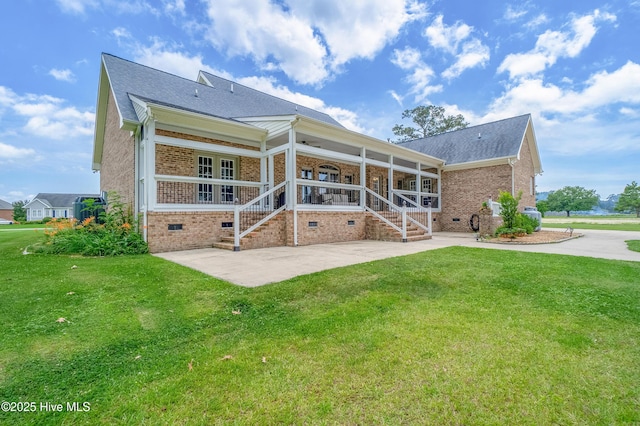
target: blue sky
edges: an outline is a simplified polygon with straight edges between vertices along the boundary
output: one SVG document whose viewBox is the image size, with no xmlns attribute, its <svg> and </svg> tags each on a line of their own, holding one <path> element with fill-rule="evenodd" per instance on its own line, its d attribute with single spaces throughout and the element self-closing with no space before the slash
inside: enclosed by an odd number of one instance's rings
<svg viewBox="0 0 640 426">
<path fill-rule="evenodd" d="M 39 192 L 99 192 L 99 177 L 91 171 L 93 129 L 101 51 L 193 79 L 202 69 L 328 113 L 349 128 L 381 139 L 394 138 L 391 129 L 395 123 L 411 124 L 401 119 L 402 110 L 429 104 L 445 106 L 449 114 L 462 113 L 472 125 L 531 112 L 545 173 L 538 179 L 538 192 L 576 185 L 596 190 L 603 198 L 622 191 L 632 180 L 640 181 L 640 9 L 640 0 L 582 1 L 533 0 L 529 1 L 299 0 L 22 0 L 2 3 L 0 17 L 0 185 L 0 199 L 11 201 L 30 198 Z"/>
</svg>

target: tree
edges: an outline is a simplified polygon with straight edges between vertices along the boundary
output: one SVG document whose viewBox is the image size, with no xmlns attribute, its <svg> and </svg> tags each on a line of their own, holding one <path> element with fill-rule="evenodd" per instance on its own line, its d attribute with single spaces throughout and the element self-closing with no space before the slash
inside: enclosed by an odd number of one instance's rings
<svg viewBox="0 0 640 426">
<path fill-rule="evenodd" d="M 615 207 L 615 211 L 635 211 L 636 216 L 640 218 L 640 187 L 634 180 L 632 183 L 625 186 L 624 192 L 620 195 L 617 203 Z"/>
<path fill-rule="evenodd" d="M 498 201 L 501 205 L 501 210 L 500 215 L 503 220 L 503 226 L 510 229 L 514 229 L 517 225 L 518 207 L 520 201 L 522 196 L 522 191 L 519 192 L 517 197 L 514 197 L 510 192 L 500 191 Z"/>
<path fill-rule="evenodd" d="M 536 207 L 539 212 L 541 213 L 542 217 L 544 217 L 546 212 L 550 210 L 549 209 L 548 202 L 545 200 L 541 200 L 536 203 Z"/>
<path fill-rule="evenodd" d="M 396 124 L 391 131 L 399 138 L 396 142 L 403 142 L 416 139 L 423 138 L 451 131 L 465 128 L 469 125 L 461 114 L 445 116 L 445 108 L 438 106 L 431 105 L 427 106 L 419 106 L 412 109 L 405 110 L 402 115 L 402 119 L 410 118 L 418 128 Z"/>
<path fill-rule="evenodd" d="M 567 186 L 559 190 L 550 192 L 550 193 L 547 199 L 548 209 L 551 211 L 565 211 L 569 217 L 571 211 L 582 211 L 589 210 L 593 207 L 598 204 L 599 198 L 595 191 L 596 190 L 588 190 L 579 186 Z"/>
<path fill-rule="evenodd" d="M 25 200 L 23 201 L 17 201 L 12 203 L 13 207 L 13 220 L 17 222 L 25 222 L 26 220 L 26 210 L 24 207 L 27 203 L 28 205 L 29 200 Z"/>
</svg>

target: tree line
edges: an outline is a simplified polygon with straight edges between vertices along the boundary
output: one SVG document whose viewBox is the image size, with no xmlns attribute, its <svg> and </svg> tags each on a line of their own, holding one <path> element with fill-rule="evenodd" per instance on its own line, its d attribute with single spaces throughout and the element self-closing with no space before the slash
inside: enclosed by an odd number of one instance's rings
<svg viewBox="0 0 640 426">
<path fill-rule="evenodd" d="M 546 200 L 538 201 L 536 205 L 538 210 L 543 214 L 549 211 L 565 212 L 568 218 L 572 211 L 585 211 L 590 210 L 599 203 L 599 198 L 595 190 L 591 190 L 578 186 L 566 186 L 559 190 L 550 192 Z M 630 184 L 626 185 L 613 210 L 620 212 L 628 212 L 635 213 L 640 219 L 640 187 L 634 180 Z"/>
</svg>

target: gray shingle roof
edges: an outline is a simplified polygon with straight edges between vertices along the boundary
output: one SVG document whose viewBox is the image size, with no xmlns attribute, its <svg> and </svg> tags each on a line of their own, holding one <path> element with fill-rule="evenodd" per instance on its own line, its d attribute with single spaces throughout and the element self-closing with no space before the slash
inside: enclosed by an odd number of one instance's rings
<svg viewBox="0 0 640 426">
<path fill-rule="evenodd" d="M 0 199 L 0 210 L 9 210 L 7 209 L 13 210 L 13 205 L 10 203 L 6 201 Z"/>
<path fill-rule="evenodd" d="M 524 115 L 475 126 L 434 136 L 401 143 L 403 147 L 415 150 L 445 160 L 448 165 L 499 158 L 517 156 L 530 120 L 530 114 Z"/>
<path fill-rule="evenodd" d="M 75 201 L 77 197 L 99 197 L 99 194 L 75 194 L 53 193 L 38 193 L 32 201 L 36 199 L 43 201 L 47 203 L 52 207 L 69 207 L 73 206 L 73 202 Z"/>
<path fill-rule="evenodd" d="M 231 81 L 203 72 L 207 79 L 213 83 L 213 87 L 103 53 L 102 57 L 122 118 L 126 121 L 138 122 L 129 94 L 164 105 L 168 105 L 185 110 L 228 119 L 241 119 L 245 117 L 261 117 L 299 114 L 334 125 L 342 127 L 339 123 L 328 115 L 267 94 L 233 82 L 233 93 L 231 89 Z M 197 89 L 198 97 L 194 96 Z"/>
</svg>

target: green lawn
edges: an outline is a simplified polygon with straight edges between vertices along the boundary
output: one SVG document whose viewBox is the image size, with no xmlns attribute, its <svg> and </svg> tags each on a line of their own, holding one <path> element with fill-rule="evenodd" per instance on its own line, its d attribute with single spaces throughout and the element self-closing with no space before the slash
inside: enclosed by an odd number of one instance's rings
<svg viewBox="0 0 640 426">
<path fill-rule="evenodd" d="M 626 242 L 629 249 L 633 251 L 640 252 L 640 240 L 628 240 L 624 242 Z"/>
<path fill-rule="evenodd" d="M 35 232 L 0 232 L 0 400 L 37 403 L 35 413 L 0 412 L 0 424 L 528 424 L 631 424 L 640 422 L 640 282 L 640 263 L 495 250 L 454 247 L 322 272 L 254 289 L 241 288 L 148 255 L 112 258 L 89 258 L 21 254 L 37 236 Z M 40 412 L 40 402 L 64 403 L 90 402 L 90 412 Z"/>
<path fill-rule="evenodd" d="M 640 223 L 615 223 L 611 224 L 591 223 L 572 222 L 566 223 L 552 223 L 546 222 L 543 218 L 543 228 L 559 228 L 566 229 L 567 227 L 571 227 L 575 229 L 584 229 L 605 230 L 628 231 L 635 231 L 640 232 Z"/>
</svg>

